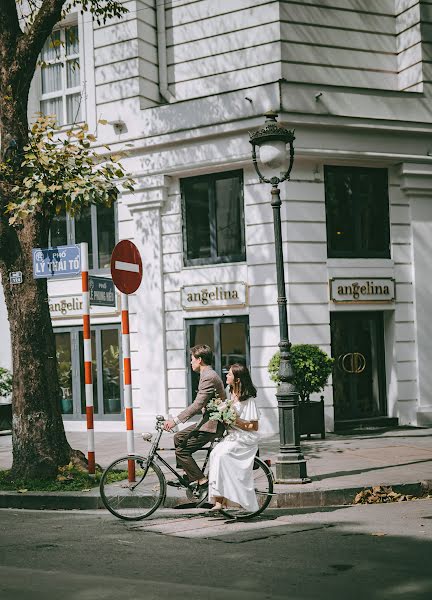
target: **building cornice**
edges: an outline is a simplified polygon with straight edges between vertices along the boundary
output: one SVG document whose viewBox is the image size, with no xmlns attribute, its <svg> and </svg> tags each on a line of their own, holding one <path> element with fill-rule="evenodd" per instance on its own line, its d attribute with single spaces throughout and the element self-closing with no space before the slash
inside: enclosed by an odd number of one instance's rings
<svg viewBox="0 0 432 600">
<path fill-rule="evenodd" d="M 132 214 L 152 209 L 160 209 L 167 200 L 168 190 L 170 183 L 170 178 L 162 173 L 157 175 L 134 175 L 136 185 L 133 192 L 124 193 L 122 197 L 131 213 Z"/>
<path fill-rule="evenodd" d="M 408 162 L 403 162 L 400 167 L 401 188 L 407 196 L 427 196 L 432 197 L 432 164 Z"/>
</svg>

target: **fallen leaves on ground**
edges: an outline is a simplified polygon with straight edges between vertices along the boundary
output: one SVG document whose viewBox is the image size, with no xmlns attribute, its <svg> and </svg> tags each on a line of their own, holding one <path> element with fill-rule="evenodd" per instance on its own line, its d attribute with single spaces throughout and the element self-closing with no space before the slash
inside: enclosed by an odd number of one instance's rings
<svg viewBox="0 0 432 600">
<path fill-rule="evenodd" d="M 364 504 L 383 503 L 407 501 L 415 499 L 417 498 L 412 495 L 403 494 L 393 491 L 391 487 L 379 486 L 375 486 L 371 488 L 363 490 L 355 495 L 354 504 Z"/>
</svg>

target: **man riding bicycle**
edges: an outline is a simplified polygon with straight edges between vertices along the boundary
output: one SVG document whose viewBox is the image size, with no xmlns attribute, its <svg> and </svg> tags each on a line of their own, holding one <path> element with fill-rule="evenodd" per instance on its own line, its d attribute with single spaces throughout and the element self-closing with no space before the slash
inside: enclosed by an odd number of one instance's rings
<svg viewBox="0 0 432 600">
<path fill-rule="evenodd" d="M 222 399 L 226 398 L 224 385 L 221 379 L 211 366 L 213 359 L 213 353 L 209 345 L 196 345 L 191 350 L 191 364 L 193 371 L 200 374 L 199 386 L 194 402 L 173 419 L 165 422 L 164 429 L 170 432 L 179 422 L 184 423 L 197 414 L 204 415 L 206 405 L 216 394 Z M 182 468 L 186 474 L 184 481 L 185 486 L 196 481 L 201 491 L 207 488 L 209 482 L 191 455 L 216 437 L 220 437 L 224 431 L 224 425 L 220 422 L 204 420 L 195 432 L 196 424 L 174 434 L 175 451 L 178 468 Z"/>
</svg>

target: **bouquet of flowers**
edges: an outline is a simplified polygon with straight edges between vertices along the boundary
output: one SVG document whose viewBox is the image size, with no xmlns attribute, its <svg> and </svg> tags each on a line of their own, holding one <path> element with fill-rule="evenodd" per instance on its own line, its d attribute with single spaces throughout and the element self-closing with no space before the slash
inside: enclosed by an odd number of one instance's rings
<svg viewBox="0 0 432 600">
<path fill-rule="evenodd" d="M 208 402 L 206 406 L 206 410 L 209 414 L 209 420 L 222 422 L 227 426 L 234 424 L 237 418 L 237 414 L 233 406 L 233 401 L 226 399 L 227 400 L 222 400 L 214 389 L 214 397 Z"/>
</svg>

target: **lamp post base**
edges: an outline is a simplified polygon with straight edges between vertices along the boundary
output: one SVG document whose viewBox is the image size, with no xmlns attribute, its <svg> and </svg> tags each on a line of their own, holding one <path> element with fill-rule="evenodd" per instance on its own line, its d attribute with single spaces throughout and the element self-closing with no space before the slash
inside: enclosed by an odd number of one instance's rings
<svg viewBox="0 0 432 600">
<path fill-rule="evenodd" d="M 278 455 L 275 463 L 276 467 L 276 483 L 283 484 L 303 484 L 310 483 L 312 480 L 307 475 L 306 461 L 302 455 L 288 455 Z"/>
</svg>

